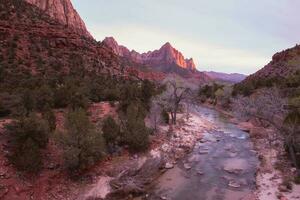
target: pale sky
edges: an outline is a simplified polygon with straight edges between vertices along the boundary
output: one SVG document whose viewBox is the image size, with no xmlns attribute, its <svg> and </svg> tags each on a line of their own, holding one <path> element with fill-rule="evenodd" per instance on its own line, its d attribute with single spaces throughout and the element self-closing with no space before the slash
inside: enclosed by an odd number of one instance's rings
<svg viewBox="0 0 300 200">
<path fill-rule="evenodd" d="M 108 36 L 112 36 L 121 44 L 130 49 L 134 49 L 140 53 L 158 49 L 166 42 L 170 42 L 174 47 L 182 52 L 187 58 L 193 57 L 198 70 L 205 71 L 235 72 L 247 74 L 253 73 L 268 63 L 276 52 L 292 47 L 300 41 L 300 0 L 72 0 L 74 6 L 84 20 L 89 31 L 99 41 Z"/>
</svg>

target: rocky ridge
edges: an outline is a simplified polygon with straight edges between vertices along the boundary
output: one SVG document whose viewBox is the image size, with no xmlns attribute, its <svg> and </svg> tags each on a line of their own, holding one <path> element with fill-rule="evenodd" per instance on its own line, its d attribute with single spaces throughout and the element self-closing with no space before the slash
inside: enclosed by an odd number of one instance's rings
<svg viewBox="0 0 300 200">
<path fill-rule="evenodd" d="M 105 44 L 112 49 L 118 55 L 129 59 L 137 63 L 160 67 L 167 65 L 177 65 L 178 67 L 192 71 L 196 71 L 196 67 L 192 58 L 186 60 L 182 53 L 177 50 L 168 42 L 162 46 L 159 50 L 151 51 L 144 53 L 140 54 L 134 50 L 131 51 L 126 47 L 118 44 L 116 40 L 112 37 L 108 37 L 103 40 L 104 45 Z"/>
<path fill-rule="evenodd" d="M 255 73 L 246 78 L 242 83 L 246 83 L 252 81 L 256 81 L 260 79 L 284 78 L 287 78 L 292 75 L 296 72 L 300 70 L 300 45 L 296 45 L 295 47 L 279 52 L 274 55 L 273 56 L 271 62 Z"/>
</svg>

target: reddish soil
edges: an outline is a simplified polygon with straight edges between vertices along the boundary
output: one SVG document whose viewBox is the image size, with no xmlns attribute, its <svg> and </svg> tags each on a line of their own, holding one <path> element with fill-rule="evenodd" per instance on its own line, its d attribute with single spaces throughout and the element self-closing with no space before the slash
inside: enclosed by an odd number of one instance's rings
<svg viewBox="0 0 300 200">
<path fill-rule="evenodd" d="M 0 122 L 0 199 L 7 200 L 21 200 L 30 199 L 41 200 L 64 199 L 73 199 L 77 197 L 84 188 L 95 181 L 100 176 L 107 174 L 112 176 L 118 173 L 119 167 L 128 161 L 130 157 L 129 151 L 123 150 L 121 156 L 109 157 L 93 166 L 85 172 L 77 176 L 77 180 L 72 180 L 63 167 L 62 150 L 58 147 L 53 138 L 51 138 L 47 148 L 43 153 L 43 169 L 36 175 L 26 174 L 19 172 L 11 165 L 6 157 L 7 153 L 7 136 L 5 132 L 4 125 L 9 123 L 13 120 L 7 119 L 2 119 Z M 91 120 L 95 123 L 99 122 L 109 115 L 116 116 L 116 107 L 113 107 L 107 102 L 106 102 L 92 104 L 89 110 Z M 161 144 L 166 140 L 165 135 L 159 134 L 155 136 L 151 136 L 151 140 L 150 149 L 153 149 Z M 61 109 L 55 111 L 57 119 L 57 128 L 59 129 L 63 128 L 64 121 L 64 117 L 66 110 Z"/>
</svg>

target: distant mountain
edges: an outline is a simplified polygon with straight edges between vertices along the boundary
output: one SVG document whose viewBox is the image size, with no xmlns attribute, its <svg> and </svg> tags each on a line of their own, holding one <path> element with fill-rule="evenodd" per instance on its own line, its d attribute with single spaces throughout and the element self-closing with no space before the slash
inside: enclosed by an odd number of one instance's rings
<svg viewBox="0 0 300 200">
<path fill-rule="evenodd" d="M 210 71 L 205 71 L 204 73 L 212 79 L 214 80 L 227 81 L 225 82 L 237 83 L 243 81 L 247 76 L 243 74 L 235 73 L 229 73 L 231 74 L 226 73 Z"/>
<path fill-rule="evenodd" d="M 173 70 L 175 66 L 191 71 L 195 71 L 196 67 L 192 58 L 186 60 L 182 53 L 177 50 L 168 42 L 162 46 L 159 50 L 151 51 L 141 54 L 133 50 L 131 51 L 124 46 L 118 44 L 116 40 L 112 37 L 108 37 L 103 40 L 104 44 L 113 49 L 116 54 L 120 56 L 131 60 L 137 63 L 148 65 L 150 65 L 159 69 L 164 72 L 169 72 Z"/>
<path fill-rule="evenodd" d="M 75 9 L 74 9 L 70 0 L 24 0 L 27 2 L 38 7 L 40 9 L 44 11 L 44 13 L 55 19 L 61 23 L 61 24 L 65 25 L 70 28 L 74 29 L 77 33 L 83 34 L 85 36 L 92 38 L 91 34 L 87 31 L 85 24 Z"/>
</svg>

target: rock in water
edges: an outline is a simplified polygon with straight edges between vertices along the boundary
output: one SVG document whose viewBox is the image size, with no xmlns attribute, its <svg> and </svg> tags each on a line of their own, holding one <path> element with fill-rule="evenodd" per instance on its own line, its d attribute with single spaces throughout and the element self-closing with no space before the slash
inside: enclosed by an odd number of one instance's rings
<svg viewBox="0 0 300 200">
<path fill-rule="evenodd" d="M 234 181 L 230 181 L 228 185 L 229 186 L 235 188 L 239 188 L 241 185 L 238 183 Z"/>
<path fill-rule="evenodd" d="M 190 170 L 192 167 L 191 168 L 190 164 L 186 163 L 184 163 L 184 167 L 186 170 Z"/>
<path fill-rule="evenodd" d="M 165 164 L 165 169 L 170 169 L 174 168 L 174 165 L 168 162 L 168 163 Z"/>
</svg>

